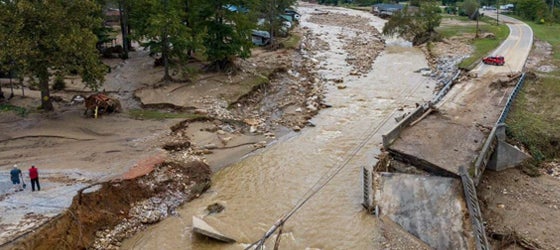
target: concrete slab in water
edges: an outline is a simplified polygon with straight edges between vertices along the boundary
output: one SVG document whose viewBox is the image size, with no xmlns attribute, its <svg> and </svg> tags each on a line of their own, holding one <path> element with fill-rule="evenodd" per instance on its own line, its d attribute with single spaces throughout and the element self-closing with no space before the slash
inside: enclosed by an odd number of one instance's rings
<svg viewBox="0 0 560 250">
<path fill-rule="evenodd" d="M 433 249 L 415 236 L 406 231 L 406 230 L 386 216 L 381 216 L 381 228 L 386 241 L 383 246 L 387 249 L 399 250 L 402 249 L 404 250 L 407 249 L 428 250 Z"/>
<path fill-rule="evenodd" d="M 426 243 L 431 247 L 437 249 L 475 249 L 466 205 L 464 199 L 462 184 L 459 179 L 433 176 L 427 176 L 393 173 L 382 173 L 378 193 L 376 198 L 379 208 L 380 216 L 386 216 L 410 233 Z"/>
<path fill-rule="evenodd" d="M 236 242 L 235 240 L 231 238 L 226 236 L 219 232 L 203 220 L 195 216 L 192 217 L 193 227 L 193 231 L 195 232 L 214 239 L 220 241 L 227 243 L 232 243 Z"/>
</svg>

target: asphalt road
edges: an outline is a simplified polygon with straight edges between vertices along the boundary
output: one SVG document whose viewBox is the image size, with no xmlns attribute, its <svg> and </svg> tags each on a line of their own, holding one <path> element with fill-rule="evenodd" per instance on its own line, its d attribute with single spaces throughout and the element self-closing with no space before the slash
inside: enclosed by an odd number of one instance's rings
<svg viewBox="0 0 560 250">
<path fill-rule="evenodd" d="M 507 24 L 510 30 L 510 34 L 506 40 L 495 50 L 489 54 L 497 56 L 500 55 L 505 57 L 505 65 L 501 66 L 485 65 L 482 62 L 474 68 L 471 72 L 477 73 L 480 76 L 490 73 L 506 73 L 521 72 L 532 47 L 533 41 L 533 33 L 531 28 L 526 24 L 516 19 L 500 14 L 498 17 L 499 22 Z M 484 15 L 495 19 L 497 16 L 495 11 L 482 11 Z"/>
</svg>

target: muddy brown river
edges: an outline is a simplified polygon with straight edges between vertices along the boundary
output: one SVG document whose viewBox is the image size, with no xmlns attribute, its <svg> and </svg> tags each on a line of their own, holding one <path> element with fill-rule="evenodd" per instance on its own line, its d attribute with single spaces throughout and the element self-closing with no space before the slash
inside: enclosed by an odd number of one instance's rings
<svg viewBox="0 0 560 250">
<path fill-rule="evenodd" d="M 414 109 L 416 103 L 424 103 L 432 97 L 435 81 L 414 71 L 428 66 L 423 53 L 415 48 L 397 45 L 390 42 L 376 60 L 372 70 L 366 75 L 358 76 L 350 75 L 352 69 L 344 59 L 347 55 L 338 37 L 357 35 L 351 28 L 312 23 L 307 18 L 318 11 L 345 13 L 367 17 L 376 28 L 381 29 L 383 21 L 374 17 L 370 13 L 301 3 L 298 9 L 302 15 L 301 26 L 307 27 L 329 44 L 330 49 L 309 56 L 321 62 L 322 67 L 317 69 L 323 79 L 344 78 L 345 89 L 338 89 L 333 81 L 328 84 L 325 102 L 333 107 L 321 111 L 312 121 L 317 127 L 308 127 L 297 133 L 291 133 L 265 148 L 218 172 L 213 177 L 213 186 L 204 195 L 180 208 L 177 215 L 166 219 L 123 243 L 123 249 L 241 249 L 258 240 L 276 221 L 293 208 L 320 179 L 333 173 L 335 169 L 342 167 L 341 171 L 285 223 L 279 249 L 381 249 L 382 240 L 375 216 L 366 213 L 362 207 L 361 166 L 372 166 L 381 146 L 381 135 L 397 124 L 394 118 Z M 217 243 L 192 233 L 192 215 L 200 217 L 225 234 L 237 240 L 235 244 Z M 217 202 L 225 206 L 225 210 L 219 213 L 208 215 L 205 207 Z M 274 246 L 274 236 L 266 242 L 268 247 Z"/>
</svg>

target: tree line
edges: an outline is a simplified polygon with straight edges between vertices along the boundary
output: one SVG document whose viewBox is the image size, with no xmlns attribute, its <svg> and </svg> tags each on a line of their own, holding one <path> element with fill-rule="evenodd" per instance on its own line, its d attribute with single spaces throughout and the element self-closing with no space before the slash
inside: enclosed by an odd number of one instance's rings
<svg viewBox="0 0 560 250">
<path fill-rule="evenodd" d="M 236 57 L 247 58 L 251 53 L 251 31 L 255 29 L 258 18 L 264 18 L 266 29 L 273 34 L 280 28 L 278 15 L 294 4 L 296 0 L 215 0 L 211 1 L 197 0 L 0 0 L 0 72 L 17 72 L 17 76 L 21 81 L 25 79 L 38 86 L 41 92 L 41 109 L 48 111 L 53 110 L 49 88 L 50 78 L 70 74 L 79 75 L 87 87 L 95 91 L 101 86 L 108 69 L 102 62 L 99 50 L 99 44 L 110 30 L 104 26 L 104 7 L 113 6 L 119 9 L 121 29 L 123 37 L 123 58 L 127 58 L 131 41 L 136 41 L 152 53 L 159 55 L 165 68 L 163 79 L 170 80 L 169 67 L 186 62 L 195 52 L 207 58 L 209 70 L 227 70 Z"/>
<path fill-rule="evenodd" d="M 472 8 L 473 5 L 479 8 L 483 6 L 493 6 L 497 8 L 500 6 L 513 3 L 514 7 L 511 11 L 516 15 L 528 20 L 544 23 L 560 23 L 560 0 L 459 0 L 442 0 L 435 2 L 439 5 L 448 7 L 454 10 L 457 6 L 460 12 L 470 16 L 468 11 L 465 10 L 463 6 L 467 8 Z M 396 4 L 401 3 L 405 3 L 410 6 L 420 6 L 425 2 L 433 2 L 429 0 L 317 0 L 321 4 L 337 5 L 342 4 L 354 4 L 360 6 L 370 6 L 375 4 L 386 3 Z"/>
</svg>

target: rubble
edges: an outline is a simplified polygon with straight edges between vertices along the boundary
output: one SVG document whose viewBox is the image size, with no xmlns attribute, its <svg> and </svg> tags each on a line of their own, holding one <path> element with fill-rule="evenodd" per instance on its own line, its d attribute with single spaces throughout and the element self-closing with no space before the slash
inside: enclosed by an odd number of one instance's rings
<svg viewBox="0 0 560 250">
<path fill-rule="evenodd" d="M 149 174 L 128 180 L 117 180 L 100 183 L 95 183 L 79 190 L 67 212 L 36 231 L 35 234 L 21 238 L 11 243 L 10 247 L 18 249 L 24 245 L 28 248 L 35 248 L 39 246 L 47 248 L 68 249 L 86 248 L 91 249 L 119 249 L 121 241 L 144 229 L 147 225 L 155 223 L 173 214 L 175 209 L 180 205 L 196 197 L 210 186 L 210 167 L 202 162 L 181 163 L 177 162 L 165 162 L 158 165 Z M 93 187 L 101 187 L 93 191 L 89 191 Z M 59 243 L 61 238 L 65 239 L 64 244 Z"/>
</svg>

